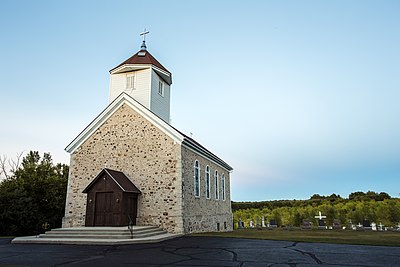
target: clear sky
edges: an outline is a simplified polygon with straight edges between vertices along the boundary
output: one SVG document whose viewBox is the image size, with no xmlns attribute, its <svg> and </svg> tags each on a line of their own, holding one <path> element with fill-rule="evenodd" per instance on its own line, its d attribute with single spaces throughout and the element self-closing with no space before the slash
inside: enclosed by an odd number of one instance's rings
<svg viewBox="0 0 400 267">
<path fill-rule="evenodd" d="M 69 163 L 69 154 L 63 150 L 108 104 L 109 71 L 139 50 L 141 42 L 139 34 L 146 27 L 150 32 L 146 40 L 148 49 L 173 75 L 171 111 L 172 125 L 193 137 L 235 168 L 231 176 L 232 200 L 306 199 L 315 193 L 326 195 L 334 193 L 345 196 L 354 191 L 384 191 L 395 197 L 400 195 L 400 1 L 282 1 L 70 1 L 35 1 L 1 0 L 0 5 L 0 111 L 1 117 L 0 154 L 13 158 L 18 152 L 33 150 L 51 153 L 55 162 Z"/>
</svg>

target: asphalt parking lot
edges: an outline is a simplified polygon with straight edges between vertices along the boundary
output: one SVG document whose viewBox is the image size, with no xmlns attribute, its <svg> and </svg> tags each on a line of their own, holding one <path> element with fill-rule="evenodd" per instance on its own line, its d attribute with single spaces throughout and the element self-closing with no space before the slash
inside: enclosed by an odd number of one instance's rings
<svg viewBox="0 0 400 267">
<path fill-rule="evenodd" d="M 205 237 L 194 237 L 187 236 L 152 244 L 138 244 L 132 245 L 110 246 L 68 245 L 11 244 L 9 239 L 0 239 L 0 266 L 122 266 L 120 265 L 149 267 L 164 266 L 322 266 L 400 266 L 400 247 L 389 247 L 308 243 L 297 243 L 285 241 L 278 241 Z"/>
</svg>

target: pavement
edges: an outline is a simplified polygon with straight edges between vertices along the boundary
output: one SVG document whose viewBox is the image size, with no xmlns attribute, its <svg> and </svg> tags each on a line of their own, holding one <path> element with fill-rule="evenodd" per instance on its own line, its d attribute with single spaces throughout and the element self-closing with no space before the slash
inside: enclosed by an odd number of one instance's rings
<svg viewBox="0 0 400 267">
<path fill-rule="evenodd" d="M 10 244 L 11 239 L 0 238 L 0 266 L 119 266 L 123 265 L 147 267 L 172 266 L 337 266 L 400 266 L 400 247 L 393 247 L 312 243 L 299 243 L 295 242 L 245 239 L 210 237 L 200 237 L 184 236 L 158 243 L 148 244 L 116 245 L 60 245 L 38 244 Z"/>
</svg>

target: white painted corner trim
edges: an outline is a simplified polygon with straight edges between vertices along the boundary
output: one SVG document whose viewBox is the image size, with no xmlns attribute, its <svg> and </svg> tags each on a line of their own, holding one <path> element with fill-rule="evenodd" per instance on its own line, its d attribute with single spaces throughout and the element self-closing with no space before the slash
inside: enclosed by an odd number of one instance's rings
<svg viewBox="0 0 400 267">
<path fill-rule="evenodd" d="M 171 126 L 145 107 L 124 92 L 123 92 L 115 99 L 82 131 L 65 149 L 67 152 L 72 153 L 84 143 L 91 135 L 113 115 L 123 104 L 127 104 L 130 107 L 140 115 L 142 116 L 175 141 L 176 143 L 180 144 L 184 141 L 184 136 L 177 131 Z"/>
</svg>

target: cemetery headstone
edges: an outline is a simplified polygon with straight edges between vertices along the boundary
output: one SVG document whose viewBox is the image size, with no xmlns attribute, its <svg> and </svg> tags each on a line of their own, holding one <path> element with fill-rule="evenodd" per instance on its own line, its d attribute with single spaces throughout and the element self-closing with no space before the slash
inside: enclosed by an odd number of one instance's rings
<svg viewBox="0 0 400 267">
<path fill-rule="evenodd" d="M 326 225 L 325 222 L 326 216 L 323 216 L 320 210 L 319 213 L 319 214 L 314 217 L 317 219 L 318 219 L 318 229 L 326 229 Z"/>
<path fill-rule="evenodd" d="M 306 219 L 304 220 L 303 221 L 301 228 L 303 230 L 310 230 L 312 229 L 312 225 L 310 221 Z"/>
<path fill-rule="evenodd" d="M 333 225 L 333 229 L 337 230 L 342 229 L 341 222 L 339 219 L 334 219 Z"/>
<path fill-rule="evenodd" d="M 381 231 L 385 230 L 384 229 L 383 226 L 385 226 L 381 223 L 383 222 L 380 222 L 378 230 Z"/>
<path fill-rule="evenodd" d="M 265 218 L 266 217 L 262 216 L 262 227 L 265 228 L 266 227 L 265 222 Z"/>
<path fill-rule="evenodd" d="M 326 229 L 325 221 L 326 217 L 327 216 L 322 215 L 322 214 L 319 210 L 318 215 L 314 216 L 315 219 L 318 219 L 318 229 Z"/>
<path fill-rule="evenodd" d="M 356 230 L 356 228 L 353 224 L 351 218 L 348 223 L 348 225 L 349 229 Z"/>
<path fill-rule="evenodd" d="M 243 229 L 244 227 L 243 222 L 241 218 L 239 218 L 238 225 L 238 229 Z"/>
<path fill-rule="evenodd" d="M 375 222 L 372 222 L 371 224 L 371 228 L 373 231 L 377 231 L 377 226 Z"/>
<path fill-rule="evenodd" d="M 261 224 L 260 218 L 258 216 L 256 219 L 256 228 L 260 230 L 262 229 Z"/>
<path fill-rule="evenodd" d="M 318 229 L 324 229 L 322 230 L 326 229 L 326 227 L 325 220 L 318 219 Z"/>
<path fill-rule="evenodd" d="M 370 221 L 368 219 L 364 219 L 363 222 L 362 227 L 363 225 L 363 229 L 367 230 L 371 230 L 372 229 Z"/>
<path fill-rule="evenodd" d="M 251 219 L 250 224 L 250 228 L 254 228 L 254 223 Z"/>
<path fill-rule="evenodd" d="M 271 228 L 275 228 L 279 225 L 277 225 L 277 221 L 275 219 L 271 219 L 269 224 Z"/>
</svg>

